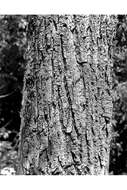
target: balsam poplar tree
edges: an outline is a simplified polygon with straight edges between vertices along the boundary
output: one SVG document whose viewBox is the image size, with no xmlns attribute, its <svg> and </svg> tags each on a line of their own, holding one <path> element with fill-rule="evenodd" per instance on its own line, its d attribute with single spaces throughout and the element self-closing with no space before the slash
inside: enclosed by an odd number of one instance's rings
<svg viewBox="0 0 127 190">
<path fill-rule="evenodd" d="M 20 154 L 20 174 L 57 175 L 93 175 L 108 174 L 109 160 L 110 144 L 112 131 L 111 127 L 112 107 L 112 79 L 111 75 L 112 63 L 112 58 L 113 38 L 115 30 L 115 16 L 99 15 L 45 15 L 43 16 L 31 16 L 28 30 L 30 38 L 28 44 L 28 49 L 27 53 L 28 61 L 24 78 L 23 98 L 21 116 L 21 138 L 19 154 Z"/>
</svg>

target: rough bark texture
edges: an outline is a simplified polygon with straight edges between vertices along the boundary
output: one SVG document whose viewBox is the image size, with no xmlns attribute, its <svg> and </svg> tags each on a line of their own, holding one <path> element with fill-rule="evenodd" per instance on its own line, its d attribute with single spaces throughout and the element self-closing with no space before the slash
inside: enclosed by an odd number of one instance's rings
<svg viewBox="0 0 127 190">
<path fill-rule="evenodd" d="M 115 20 L 113 16 L 97 15 L 90 15 L 86 16 L 82 15 L 48 15 L 44 16 L 36 16 L 32 18 L 29 29 L 32 33 L 32 37 L 28 45 L 28 55 L 29 59 L 26 70 L 24 81 L 23 99 L 21 117 L 22 117 L 21 132 L 20 157 L 21 166 L 20 167 L 20 174 L 61 175 L 81 175 L 90 174 L 94 175 L 107 174 L 109 163 L 109 155 L 111 135 L 111 126 L 110 122 L 112 115 L 112 97 L 111 93 L 112 87 L 112 82 L 110 73 L 112 65 L 111 53 L 112 47 L 112 41 L 114 30 Z"/>
</svg>

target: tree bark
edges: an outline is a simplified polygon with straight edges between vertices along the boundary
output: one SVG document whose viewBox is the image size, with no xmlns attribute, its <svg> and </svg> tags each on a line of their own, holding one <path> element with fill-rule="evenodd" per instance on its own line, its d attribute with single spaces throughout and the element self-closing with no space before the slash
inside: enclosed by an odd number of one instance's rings
<svg viewBox="0 0 127 190">
<path fill-rule="evenodd" d="M 32 17 L 29 26 L 30 39 L 28 45 L 28 62 L 24 79 L 24 84 L 21 117 L 22 120 L 21 125 L 20 162 L 20 174 L 58 175 L 84 175 L 89 174 L 94 175 L 107 174 L 109 165 L 109 156 L 111 136 L 112 98 L 112 80 L 111 76 L 112 60 L 112 41 L 115 30 L 115 18 L 112 16 L 98 15 L 48 15 L 44 16 L 36 16 Z"/>
</svg>

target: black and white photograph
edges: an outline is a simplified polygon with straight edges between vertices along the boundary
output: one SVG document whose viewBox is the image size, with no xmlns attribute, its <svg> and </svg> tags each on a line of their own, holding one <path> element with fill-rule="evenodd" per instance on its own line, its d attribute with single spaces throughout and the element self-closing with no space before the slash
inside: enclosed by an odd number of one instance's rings
<svg viewBox="0 0 127 190">
<path fill-rule="evenodd" d="M 83 176 L 88 175 L 101 176 L 127 175 L 127 14 L 87 14 L 82 14 L 0 14 L 0 176 L 32 175 L 45 176 L 66 176 L 70 175 Z"/>
</svg>

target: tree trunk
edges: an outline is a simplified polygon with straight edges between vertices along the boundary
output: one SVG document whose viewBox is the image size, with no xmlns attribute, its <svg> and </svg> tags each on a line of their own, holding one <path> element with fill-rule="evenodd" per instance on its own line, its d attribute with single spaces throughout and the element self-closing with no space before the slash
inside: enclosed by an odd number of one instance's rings
<svg viewBox="0 0 127 190">
<path fill-rule="evenodd" d="M 22 107 L 21 118 L 22 118 L 21 127 L 20 160 L 20 174 L 59 175 L 81 175 L 90 174 L 94 175 L 107 174 L 109 165 L 109 157 L 111 134 L 112 100 L 111 90 L 112 90 L 111 70 L 112 64 L 112 41 L 114 32 L 115 20 L 114 16 L 94 15 L 85 16 L 81 15 L 48 15 L 44 16 L 33 16 L 29 25 L 29 33 L 31 37 L 28 44 L 28 62 L 24 79 L 24 83 Z"/>
</svg>

